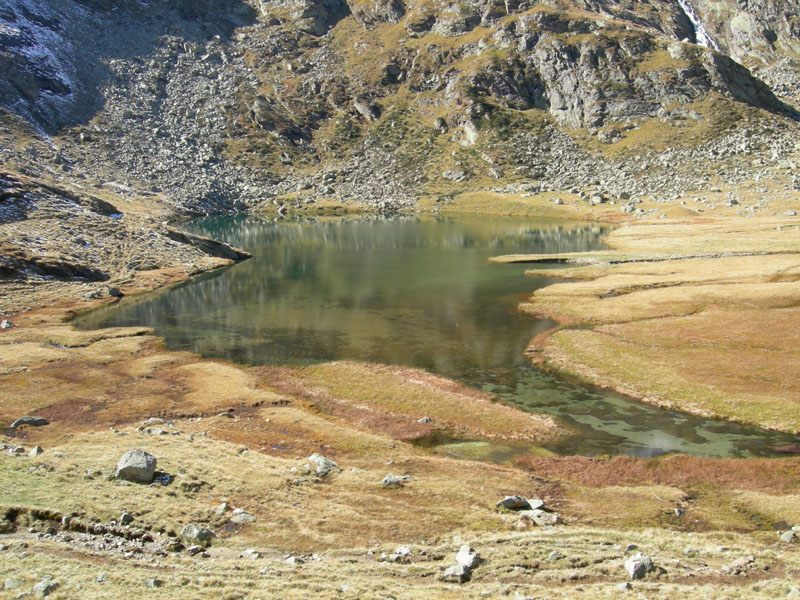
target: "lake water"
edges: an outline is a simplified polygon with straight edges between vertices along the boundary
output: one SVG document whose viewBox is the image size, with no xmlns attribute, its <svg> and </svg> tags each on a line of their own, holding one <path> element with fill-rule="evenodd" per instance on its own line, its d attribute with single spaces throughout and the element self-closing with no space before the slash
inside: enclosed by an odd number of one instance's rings
<svg viewBox="0 0 800 600">
<path fill-rule="evenodd" d="M 519 409 L 551 414 L 569 425 L 578 433 L 547 450 L 562 454 L 622 454 L 652 456 L 674 451 L 709 457 L 774 455 L 769 447 L 797 443 L 796 437 L 660 409 L 608 392 L 559 378 L 531 366 L 522 352 L 534 336 L 552 327 L 555 323 L 519 313 L 515 307 L 535 290 L 555 280 L 524 276 L 525 266 L 488 263 L 488 257 L 504 254 L 586 251 L 601 248 L 602 229 L 593 225 L 485 217 L 457 218 L 331 219 L 276 222 L 243 216 L 212 218 L 185 224 L 184 229 L 226 241 L 251 252 L 254 258 L 227 269 L 213 272 L 162 292 L 93 312 L 76 322 L 82 328 L 133 325 L 152 326 L 171 348 L 248 364 L 304 365 L 342 359 L 406 365 L 421 368 L 486 391 Z M 503 460 L 530 449 L 439 437 L 427 440 L 427 444 L 459 456 Z"/>
</svg>

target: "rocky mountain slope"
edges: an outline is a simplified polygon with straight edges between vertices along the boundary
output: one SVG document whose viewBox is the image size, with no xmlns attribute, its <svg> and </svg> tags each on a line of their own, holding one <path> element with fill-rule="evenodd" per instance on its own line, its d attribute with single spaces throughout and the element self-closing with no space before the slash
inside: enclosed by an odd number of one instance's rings
<svg viewBox="0 0 800 600">
<path fill-rule="evenodd" d="M 791 203 L 796 195 L 796 97 L 800 89 L 798 8 L 791 2 L 688 1 L 488 0 L 455 2 L 384 0 L 223 0 L 8 0 L 0 10 L 0 168 L 9 175 L 66 189 L 82 197 L 111 196 L 112 203 L 147 199 L 148 210 L 171 217 L 224 210 L 274 210 L 283 213 L 334 205 L 366 206 L 386 211 L 427 207 L 437 210 L 464 192 L 490 191 L 514 195 L 546 195 L 549 202 L 579 206 L 613 201 L 626 214 L 657 214 L 642 203 L 683 203 L 693 212 L 709 212 L 721 204 L 734 205 L 742 215 L 776 213 L 772 199 Z M 10 246 L 25 246 L 3 216 L 0 234 Z M 6 189 L 2 214 L 19 198 Z"/>
</svg>

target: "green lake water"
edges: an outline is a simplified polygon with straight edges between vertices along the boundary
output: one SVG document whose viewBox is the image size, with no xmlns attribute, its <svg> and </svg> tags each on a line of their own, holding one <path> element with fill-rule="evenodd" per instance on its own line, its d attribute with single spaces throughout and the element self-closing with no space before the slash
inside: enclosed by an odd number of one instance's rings
<svg viewBox="0 0 800 600">
<path fill-rule="evenodd" d="M 525 277 L 525 265 L 489 264 L 488 257 L 504 254 L 586 251 L 602 248 L 602 229 L 593 225 L 485 217 L 441 219 L 415 217 L 278 221 L 239 216 L 206 219 L 185 224 L 184 229 L 226 241 L 253 253 L 253 258 L 230 268 L 203 275 L 187 283 L 84 316 L 75 323 L 82 328 L 133 325 L 152 326 L 171 348 L 248 364 L 302 365 L 344 359 L 419 367 L 491 393 L 501 401 L 524 410 L 551 414 L 572 427 L 577 434 L 545 450 L 435 436 L 422 442 L 435 450 L 465 457 L 503 461 L 518 453 L 550 451 L 560 454 L 625 454 L 648 457 L 674 451 L 710 457 L 774 456 L 772 447 L 796 443 L 800 438 L 660 409 L 605 391 L 562 379 L 533 367 L 522 353 L 532 338 L 555 324 L 517 312 L 517 303 L 554 279 Z"/>
</svg>

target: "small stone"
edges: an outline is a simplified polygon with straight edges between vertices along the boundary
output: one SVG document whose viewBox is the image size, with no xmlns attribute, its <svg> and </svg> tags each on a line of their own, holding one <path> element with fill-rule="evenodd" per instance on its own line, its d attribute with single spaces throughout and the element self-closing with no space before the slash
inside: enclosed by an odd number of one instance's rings
<svg viewBox="0 0 800 600">
<path fill-rule="evenodd" d="M 96 582 L 99 583 L 106 583 L 107 581 L 107 574 L 105 573 L 100 573 L 96 578 Z"/>
<path fill-rule="evenodd" d="M 230 510 L 230 505 L 226 502 L 222 502 L 215 510 L 216 515 L 217 514 L 223 514 L 228 511 Z"/>
<path fill-rule="evenodd" d="M 625 552 L 630 552 L 635 550 L 639 547 L 635 544 L 630 543 L 625 546 Z"/>
<path fill-rule="evenodd" d="M 134 520 L 133 516 L 129 513 L 127 512 L 123 512 L 120 517 L 119 520 L 120 524 L 124 526 L 128 525 L 134 521 Z"/>
<path fill-rule="evenodd" d="M 37 445 L 32 448 L 29 453 L 30 458 L 31 457 L 35 457 L 40 455 L 44 453 L 44 451 L 41 447 Z"/>
<path fill-rule="evenodd" d="M 3 319 L 0 323 L 0 329 L 10 329 L 15 327 L 15 326 L 11 321 L 7 319 Z"/>
<path fill-rule="evenodd" d="M 13 422 L 10 426 L 11 430 L 24 425 L 27 426 L 37 427 L 49 425 L 49 422 L 44 418 L 27 415 L 19 418 Z"/>
<path fill-rule="evenodd" d="M 548 556 L 547 560 L 553 562 L 563 558 L 563 554 L 556 550 L 553 550 Z"/>
<path fill-rule="evenodd" d="M 630 582 L 624 582 L 619 584 L 618 583 L 617 589 L 621 590 L 619 591 L 624 591 L 631 590 L 633 586 Z"/>
<path fill-rule="evenodd" d="M 241 554 L 240 553 L 240 557 L 243 558 L 254 560 L 261 558 L 261 554 L 254 549 L 248 549 Z"/>
<path fill-rule="evenodd" d="M 427 416 L 417 420 L 418 423 L 432 423 L 432 419 L 431 418 Z"/>
<path fill-rule="evenodd" d="M 162 587 L 163 583 L 161 580 L 154 578 L 148 578 L 146 579 L 145 580 L 145 585 L 150 588 L 158 588 Z"/>
</svg>

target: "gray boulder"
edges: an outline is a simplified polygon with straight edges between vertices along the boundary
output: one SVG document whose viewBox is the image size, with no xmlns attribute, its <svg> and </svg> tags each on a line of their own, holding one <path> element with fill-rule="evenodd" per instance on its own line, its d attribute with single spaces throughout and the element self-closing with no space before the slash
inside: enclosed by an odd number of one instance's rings
<svg viewBox="0 0 800 600">
<path fill-rule="evenodd" d="M 450 582 L 463 583 L 470 580 L 471 576 L 471 571 L 462 565 L 458 564 L 447 568 L 440 577 L 442 581 Z"/>
<path fill-rule="evenodd" d="M 24 580 L 20 578 L 13 577 L 5 578 L 4 587 L 5 590 L 12 590 L 20 588 L 25 584 Z"/>
<path fill-rule="evenodd" d="M 409 482 L 412 478 L 409 476 L 396 476 L 391 474 L 387 474 L 380 483 L 385 487 L 396 488 L 403 487 L 405 483 Z"/>
<path fill-rule="evenodd" d="M 547 527 L 556 525 L 561 522 L 561 518 L 559 514 L 538 509 L 523 511 L 522 514 L 528 517 L 536 524 L 540 526 Z"/>
<path fill-rule="evenodd" d="M 467 172 L 463 170 L 459 169 L 449 169 L 442 172 L 442 178 L 451 181 L 456 182 L 460 182 L 465 180 L 469 177 Z"/>
<path fill-rule="evenodd" d="M 496 503 L 496 507 L 501 507 L 513 510 L 529 510 L 533 508 L 528 500 L 518 495 L 504 497 L 504 499 Z"/>
<path fill-rule="evenodd" d="M 462 545 L 456 556 L 456 563 L 471 571 L 484 562 L 483 560 L 475 550 L 468 545 Z"/>
<path fill-rule="evenodd" d="M 324 477 L 335 471 L 342 471 L 334 460 L 329 459 L 318 453 L 314 453 L 306 459 L 313 467 L 314 473 L 319 477 Z"/>
<path fill-rule="evenodd" d="M 59 587 L 59 584 L 53 580 L 45 579 L 35 584 L 33 589 L 34 593 L 37 597 L 42 598 L 49 596 L 53 592 Z"/>
<path fill-rule="evenodd" d="M 780 541 L 787 543 L 793 543 L 797 541 L 797 536 L 795 532 L 791 530 L 787 530 L 780 535 Z"/>
<path fill-rule="evenodd" d="M 213 531 L 205 527 L 195 524 L 186 524 L 181 531 L 180 537 L 187 542 L 193 544 L 205 547 L 210 546 L 216 535 Z"/>
<path fill-rule="evenodd" d="M 45 426 L 50 423 L 44 418 L 26 415 L 19 418 L 12 423 L 10 427 L 12 429 L 25 425 L 35 427 Z"/>
<path fill-rule="evenodd" d="M 655 568 L 652 560 L 649 556 L 645 556 L 640 552 L 629 558 L 624 564 L 624 567 L 632 580 L 644 578 L 646 574 L 655 570 Z"/>
<path fill-rule="evenodd" d="M 233 523 L 242 524 L 256 521 L 256 517 L 248 513 L 242 509 L 235 509 L 232 513 L 230 520 Z"/>
<path fill-rule="evenodd" d="M 130 450 L 121 457 L 115 471 L 115 476 L 124 480 L 141 483 L 152 483 L 157 463 L 157 459 L 149 453 L 139 450 Z"/>
</svg>

